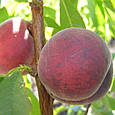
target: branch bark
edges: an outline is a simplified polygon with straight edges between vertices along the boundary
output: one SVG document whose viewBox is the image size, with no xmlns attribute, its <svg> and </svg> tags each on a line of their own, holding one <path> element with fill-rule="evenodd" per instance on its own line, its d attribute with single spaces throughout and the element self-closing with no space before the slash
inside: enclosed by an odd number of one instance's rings
<svg viewBox="0 0 115 115">
<path fill-rule="evenodd" d="M 38 91 L 40 105 L 41 115 L 53 115 L 53 100 L 47 92 L 43 85 L 41 83 L 38 76 L 37 71 L 38 61 L 41 50 L 43 47 L 45 43 L 44 29 L 43 16 L 43 1 L 41 0 L 37 1 L 39 0 L 32 0 L 32 3 L 30 3 L 31 8 L 32 12 L 32 35 L 34 39 L 34 43 L 35 55 L 35 74 L 36 72 L 35 78 L 37 86 L 39 93 Z"/>
</svg>

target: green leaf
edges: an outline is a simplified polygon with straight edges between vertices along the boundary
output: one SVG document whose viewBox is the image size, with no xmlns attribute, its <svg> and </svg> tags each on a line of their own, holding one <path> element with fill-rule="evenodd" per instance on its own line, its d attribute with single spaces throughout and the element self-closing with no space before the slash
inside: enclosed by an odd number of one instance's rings
<svg viewBox="0 0 115 115">
<path fill-rule="evenodd" d="M 85 25 L 82 18 L 76 8 L 74 2 L 73 2 L 70 0 L 60 0 L 60 22 L 62 29 L 70 27 L 80 27 L 85 28 Z"/>
<path fill-rule="evenodd" d="M 68 108 L 75 112 L 79 111 L 83 111 L 85 109 L 80 105 L 70 105 Z"/>
<path fill-rule="evenodd" d="M 49 17 L 55 20 L 56 20 L 56 10 L 49 7 L 44 6 L 44 15 L 45 17 Z"/>
<path fill-rule="evenodd" d="M 98 22 L 95 9 L 96 9 L 96 5 L 94 0 L 87 0 L 88 4 L 87 7 L 89 10 L 90 18 L 91 18 L 93 22 L 93 26 L 97 27 L 98 26 Z"/>
<path fill-rule="evenodd" d="M 112 83 L 111 91 L 114 92 L 115 92 L 115 78 L 113 78 Z"/>
<path fill-rule="evenodd" d="M 32 105 L 32 110 L 31 115 L 41 115 L 40 110 L 40 105 L 37 98 L 36 97 L 29 88 L 26 88 L 28 96 L 29 99 Z"/>
<path fill-rule="evenodd" d="M 78 111 L 82 111 L 82 115 L 83 113 L 83 112 L 85 109 L 83 105 L 71 105 L 68 107 L 67 114 L 68 115 L 74 115 L 75 112 L 79 113 L 78 112 Z"/>
<path fill-rule="evenodd" d="M 104 104 L 104 107 L 105 105 L 108 109 L 109 107 L 109 110 L 115 110 L 115 98 L 114 98 L 109 94 L 108 94 L 103 98 L 102 99 L 102 100 Z"/>
<path fill-rule="evenodd" d="M 29 114 L 31 110 L 31 105 L 28 99 L 27 98 L 26 92 L 24 91 L 26 91 L 24 85 L 24 83 L 21 72 L 17 72 L 19 71 L 15 72 L 11 74 L 8 77 L 7 75 L 1 83 L 0 81 L 0 115 L 29 115 Z"/>
<path fill-rule="evenodd" d="M 77 115 L 84 115 L 84 111 L 79 111 L 78 110 Z"/>
<path fill-rule="evenodd" d="M 54 109 L 53 113 L 54 115 L 58 115 L 59 113 L 64 111 L 68 109 L 64 106 L 62 105 L 58 107 L 59 108 Z"/>
<path fill-rule="evenodd" d="M 78 4 L 78 0 L 71 0 L 73 3 L 76 8 Z"/>
<path fill-rule="evenodd" d="M 114 8 L 112 3 L 111 0 L 103 0 L 105 7 L 106 7 L 113 11 L 114 12 L 115 12 L 115 8 Z"/>
<path fill-rule="evenodd" d="M 28 2 L 28 0 L 14 0 L 17 2 Z"/>
<path fill-rule="evenodd" d="M 26 75 L 28 74 L 24 75 L 23 76 L 25 87 L 31 89 L 31 83 L 27 76 L 29 75 Z"/>
<path fill-rule="evenodd" d="M 106 7 L 105 10 L 108 17 L 108 20 L 107 20 L 110 27 L 109 29 L 111 30 L 109 31 L 113 34 L 111 36 L 115 37 L 115 13 L 113 13 L 108 10 L 107 9 Z"/>
<path fill-rule="evenodd" d="M 114 8 L 115 10 L 115 0 L 111 0 L 112 5 Z"/>
<path fill-rule="evenodd" d="M 96 115 L 113 115 L 112 111 L 105 109 L 101 108 L 103 109 L 97 110 L 96 111 Z"/>
<path fill-rule="evenodd" d="M 9 18 L 8 12 L 7 11 L 5 7 L 1 8 L 0 9 L 0 23 L 4 21 Z"/>
<path fill-rule="evenodd" d="M 56 21 L 51 18 L 49 17 L 44 17 L 46 26 L 56 28 L 60 28 L 59 25 L 55 22 Z"/>
<path fill-rule="evenodd" d="M 100 109 L 102 108 L 102 104 L 101 100 L 99 100 L 97 101 L 92 103 L 91 105 L 93 108 Z"/>
<path fill-rule="evenodd" d="M 92 109 L 92 115 L 113 115 L 111 110 L 105 109 L 103 104 L 102 101 L 103 103 L 102 99 L 101 99 L 97 101 L 92 103 L 91 105 Z"/>
<path fill-rule="evenodd" d="M 104 18 L 105 18 L 105 14 L 103 4 L 102 0 L 95 0 L 96 3 L 100 9 L 101 12 Z"/>
<path fill-rule="evenodd" d="M 0 75 L 0 82 L 4 80 L 5 76 L 4 75 Z"/>
<path fill-rule="evenodd" d="M 52 34 L 53 36 L 55 34 L 63 28 L 61 27 L 57 28 L 54 28 Z"/>
</svg>

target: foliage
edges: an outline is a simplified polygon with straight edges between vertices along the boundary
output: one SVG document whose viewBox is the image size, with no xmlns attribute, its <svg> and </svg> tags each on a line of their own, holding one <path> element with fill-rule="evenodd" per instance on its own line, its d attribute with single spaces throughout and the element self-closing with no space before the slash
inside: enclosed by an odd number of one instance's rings
<svg viewBox="0 0 115 115">
<path fill-rule="evenodd" d="M 15 115 L 28 115 L 30 113 L 31 107 L 29 100 L 27 98 L 26 92 L 24 91 L 26 91 L 24 86 L 24 82 L 23 81 L 21 72 L 17 72 L 19 71 L 15 72 L 11 74 L 7 75 L 9 76 L 4 76 L 4 78 L 0 83 L 0 92 L 1 90 L 0 99 L 0 114 L 3 115 L 3 114 L 6 115 L 10 114 Z"/>
<path fill-rule="evenodd" d="M 40 107 L 39 103 L 37 99 L 30 89 L 28 88 L 26 89 L 28 96 L 29 100 L 31 101 L 32 107 L 31 115 L 40 115 Z"/>
<path fill-rule="evenodd" d="M 44 0 L 44 17 L 45 31 L 46 39 L 48 40 L 52 35 L 61 30 L 70 27 L 79 27 L 86 28 L 97 33 L 107 42 L 113 37 L 115 38 L 115 0 Z M 4 76 L 0 76 L 0 113 L 5 115 L 9 114 L 16 115 L 25 115 L 29 113 L 27 112 L 31 112 L 31 115 L 40 115 L 40 109 L 35 108 L 39 108 L 39 104 L 38 100 L 34 95 L 30 89 L 31 89 L 31 84 L 28 80 L 27 76 L 22 77 L 21 71 L 23 70 L 19 67 L 19 68 L 15 69 Z M 1 23 L 7 19 L 15 16 L 19 16 L 31 22 L 32 20 L 31 10 L 29 4 L 27 3 L 31 0 L 0 0 L 0 23 Z M 91 108 L 90 114 L 97 115 L 114 115 L 115 105 L 115 78 L 113 78 L 113 80 L 109 93 L 101 99 L 93 103 L 92 104 L 90 110 Z M 69 105 L 67 106 L 63 104 L 62 105 L 54 109 L 54 115 L 58 115 L 61 112 L 67 111 L 66 112 L 67 115 L 72 115 L 77 112 L 77 115 L 83 115 L 87 105 Z M 25 82 L 25 86 L 24 88 L 24 84 Z"/>
</svg>

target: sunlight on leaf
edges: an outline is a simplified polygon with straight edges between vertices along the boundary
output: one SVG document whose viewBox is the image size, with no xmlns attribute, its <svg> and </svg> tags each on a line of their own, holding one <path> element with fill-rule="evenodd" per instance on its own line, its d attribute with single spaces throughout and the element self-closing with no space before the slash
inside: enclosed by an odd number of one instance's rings
<svg viewBox="0 0 115 115">
<path fill-rule="evenodd" d="M 40 110 L 40 105 L 37 98 L 36 97 L 32 92 L 30 89 L 26 88 L 26 92 L 27 90 L 28 97 L 32 105 L 32 110 L 31 115 L 41 115 Z"/>
<path fill-rule="evenodd" d="M 65 29 L 63 28 L 74 27 L 80 27 L 85 28 L 85 25 L 82 18 L 76 8 L 74 2 L 73 2 L 70 0 L 66 1 L 68 0 L 60 0 L 60 23 L 62 28 Z"/>
<path fill-rule="evenodd" d="M 9 17 L 9 15 L 6 8 L 4 7 L 2 8 L 0 8 L 0 23 L 8 19 Z"/>
<path fill-rule="evenodd" d="M 111 0 L 104 0 L 104 5 L 108 8 L 114 12 L 115 12 L 115 8 L 114 8 L 112 3 Z"/>
</svg>

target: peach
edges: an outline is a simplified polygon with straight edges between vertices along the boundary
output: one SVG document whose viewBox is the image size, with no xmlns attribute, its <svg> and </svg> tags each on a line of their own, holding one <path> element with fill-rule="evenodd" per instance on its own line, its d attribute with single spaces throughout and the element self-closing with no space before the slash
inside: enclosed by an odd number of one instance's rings
<svg viewBox="0 0 115 115">
<path fill-rule="evenodd" d="M 111 55 L 107 46 L 103 39 L 98 35 L 95 33 L 85 29 L 77 28 L 69 28 L 61 31 L 55 34 L 46 44 L 43 48 L 40 55 L 38 66 L 38 74 L 41 81 L 44 86 L 50 95 L 54 98 L 65 103 L 72 104 L 87 104 L 97 100 L 104 96 L 107 92 L 110 86 L 112 79 L 112 68 L 113 70 L 112 64 Z"/>
<path fill-rule="evenodd" d="M 24 20 L 18 17 L 14 17 L 14 18 L 9 19 L 4 22 L 0 25 L 0 74 L 4 74 L 8 72 L 9 70 L 18 66 L 20 65 L 18 64 L 22 64 L 31 65 L 33 63 L 34 53 L 34 48 L 33 39 L 31 35 L 28 30 L 28 29 L 31 25 L 31 23 Z"/>
</svg>

